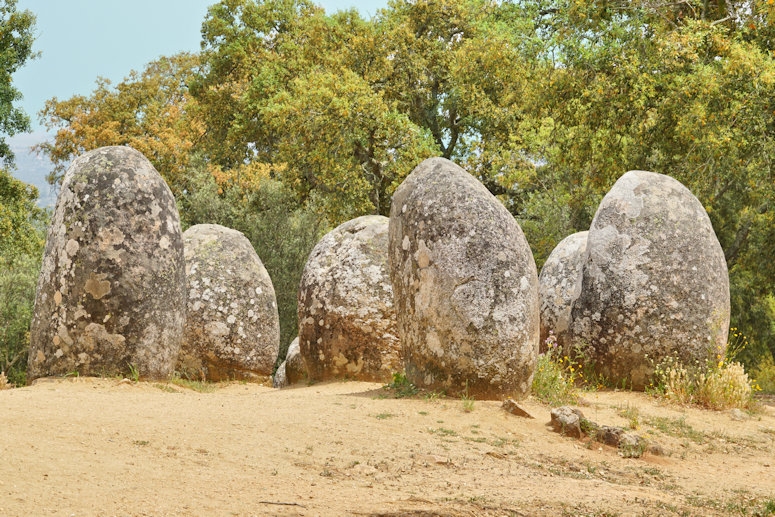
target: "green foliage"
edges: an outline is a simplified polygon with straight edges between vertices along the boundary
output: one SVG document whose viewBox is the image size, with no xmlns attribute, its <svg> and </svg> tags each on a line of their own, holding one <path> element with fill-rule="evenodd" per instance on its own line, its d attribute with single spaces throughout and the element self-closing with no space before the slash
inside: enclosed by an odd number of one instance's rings
<svg viewBox="0 0 775 517">
<path fill-rule="evenodd" d="M 415 385 L 408 380 L 404 372 L 394 372 L 390 383 L 384 387 L 395 391 L 396 398 L 410 397 L 416 395 L 419 391 Z"/>
<path fill-rule="evenodd" d="M 27 184 L 13 177 L 8 170 L 0 167 L 0 268 L 6 262 L 13 262 L 16 258 L 40 253 L 43 241 L 41 229 L 46 215 L 36 204 L 38 193 L 36 187 Z"/>
<path fill-rule="evenodd" d="M 532 392 L 535 397 L 551 406 L 560 406 L 566 404 L 573 404 L 577 402 L 578 398 L 577 391 L 574 384 L 566 378 L 564 369 L 554 361 L 549 354 L 540 354 L 537 363 L 533 379 L 532 388 Z"/>
<path fill-rule="evenodd" d="M 41 263 L 46 213 L 36 206 L 37 189 L 14 178 L 4 169 L 0 169 L 0 372 L 5 372 L 10 384 L 25 385 L 26 377 L 27 353 L 29 346 L 29 331 L 33 310 L 36 286 Z"/>
<path fill-rule="evenodd" d="M 28 59 L 36 57 L 32 50 L 34 39 L 34 31 L 35 16 L 29 11 L 16 11 L 17 0 L 0 0 L 0 135 L 12 135 L 30 130 L 29 117 L 19 108 L 15 107 L 14 103 L 22 98 L 21 92 L 12 85 L 12 75 L 25 64 Z M 14 157 L 12 152 L 4 138 L 0 137 L 0 157 L 7 165 L 11 165 Z"/>
<path fill-rule="evenodd" d="M 761 360 L 753 373 L 753 377 L 758 388 L 763 392 L 769 394 L 775 394 L 775 362 L 771 356 L 768 356 Z"/>
<path fill-rule="evenodd" d="M 12 262 L 4 262 L 0 256 L 0 371 L 5 372 L 10 383 L 23 386 L 26 382 L 27 353 L 29 348 L 29 330 L 33 312 L 36 286 L 40 267 L 40 255 L 26 255 L 17 258 Z"/>
</svg>

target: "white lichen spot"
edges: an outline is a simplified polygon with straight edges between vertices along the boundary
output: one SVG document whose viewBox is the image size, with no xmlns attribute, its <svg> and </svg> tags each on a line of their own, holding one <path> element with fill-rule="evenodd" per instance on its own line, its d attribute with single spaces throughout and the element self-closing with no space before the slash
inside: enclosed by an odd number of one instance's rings
<svg viewBox="0 0 775 517">
<path fill-rule="evenodd" d="M 159 243 L 159 247 L 164 250 L 168 249 L 170 245 L 170 241 L 168 237 L 164 235 L 160 238 Z"/>
<path fill-rule="evenodd" d="M 406 235 L 405 235 L 402 241 L 402 248 L 404 251 L 408 251 L 410 247 L 410 240 L 408 236 Z"/>
<path fill-rule="evenodd" d="M 234 324 L 236 321 L 236 319 L 234 315 L 229 315 L 227 319 L 227 323 L 232 324 Z"/>
<path fill-rule="evenodd" d="M 262 288 L 260 286 L 255 288 L 255 291 L 257 295 L 261 295 L 263 292 Z"/>
<path fill-rule="evenodd" d="M 68 256 L 73 257 L 78 251 L 80 247 L 80 246 L 77 240 L 73 239 L 69 239 L 65 247 L 65 250 Z"/>
<path fill-rule="evenodd" d="M 58 348 L 54 354 L 56 358 L 61 358 L 64 354 L 63 350 L 60 348 Z"/>
</svg>

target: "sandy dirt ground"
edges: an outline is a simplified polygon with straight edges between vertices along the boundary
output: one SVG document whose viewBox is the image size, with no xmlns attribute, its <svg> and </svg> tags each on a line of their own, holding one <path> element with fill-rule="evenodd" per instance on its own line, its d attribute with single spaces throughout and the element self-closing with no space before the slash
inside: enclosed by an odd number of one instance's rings
<svg viewBox="0 0 775 517">
<path fill-rule="evenodd" d="M 581 410 L 598 424 L 630 426 L 665 450 L 665 456 L 648 454 L 638 459 L 620 457 L 616 449 L 558 435 L 548 428 L 549 408 L 530 398 L 521 404 L 535 419 L 509 415 L 497 401 L 476 401 L 469 412 L 462 400 L 423 396 L 397 399 L 378 384 L 351 382 L 306 385 L 278 390 L 255 384 L 219 383 L 212 392 L 200 392 L 175 385 L 90 378 L 44 379 L 30 387 L 0 391 L 0 516 L 264 516 L 363 516 L 752 515 L 775 511 L 775 408 L 767 404 L 757 413 L 743 415 L 667 405 L 647 395 L 625 392 L 586 392 Z"/>
</svg>

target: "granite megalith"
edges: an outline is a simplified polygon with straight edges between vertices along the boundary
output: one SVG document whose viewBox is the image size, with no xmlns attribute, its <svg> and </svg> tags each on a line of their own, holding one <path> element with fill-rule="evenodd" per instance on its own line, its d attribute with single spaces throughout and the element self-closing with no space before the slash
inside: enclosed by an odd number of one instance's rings
<svg viewBox="0 0 775 517">
<path fill-rule="evenodd" d="M 187 376 L 213 381 L 236 379 L 243 380 L 265 380 L 271 375 L 279 349 L 279 318 L 273 283 L 250 242 L 241 232 L 215 224 L 199 224 L 191 227 L 183 233 L 184 250 L 186 263 L 187 307 L 187 320 L 178 365 L 179 371 Z"/>
<path fill-rule="evenodd" d="M 452 396 L 464 394 L 482 399 L 520 398 L 530 390 L 538 352 L 539 328 L 538 281 L 534 259 L 520 227 L 503 205 L 476 179 L 451 161 L 441 158 L 424 160 L 406 179 L 393 194 L 389 231 L 390 269 L 407 378 L 420 388 L 443 391 Z"/>
<path fill-rule="evenodd" d="M 597 372 L 616 384 L 624 384 L 636 389 L 644 389 L 657 364 L 670 356 L 686 364 L 703 363 L 725 353 L 730 315 L 729 279 L 725 257 L 706 212 L 695 196 L 683 185 L 671 177 L 647 171 L 629 171 L 620 178 L 600 203 L 589 230 L 581 291 L 573 306 L 571 336 L 574 344 L 584 347 Z"/>
<path fill-rule="evenodd" d="M 396 317 L 388 268 L 388 218 L 381 216 L 363 216 L 344 223 L 330 232 L 314 247 L 305 266 L 300 285 L 298 303 L 299 327 L 299 348 L 310 380 L 344 378 L 382 382 L 389 380 L 393 372 L 402 370 L 401 348 L 396 327 Z"/>
<path fill-rule="evenodd" d="M 549 256 L 543 266 L 539 275 L 540 311 L 540 352 L 545 352 L 547 348 L 546 341 L 550 336 L 554 337 L 557 345 L 567 352 L 568 341 L 568 332 L 570 328 L 573 303 L 580 296 L 583 274 L 583 270 L 588 232 L 584 231 L 569 235 L 558 244 Z"/>
<path fill-rule="evenodd" d="M 76 372 L 82 375 L 126 375 L 136 372 L 140 377 L 160 379 L 168 377 L 173 371 L 179 352 L 185 316 L 185 278 L 183 248 L 179 218 L 174 199 L 164 180 L 142 154 L 128 147 L 99 148 L 75 159 L 65 174 L 49 228 L 31 325 L 28 379 Z"/>
</svg>

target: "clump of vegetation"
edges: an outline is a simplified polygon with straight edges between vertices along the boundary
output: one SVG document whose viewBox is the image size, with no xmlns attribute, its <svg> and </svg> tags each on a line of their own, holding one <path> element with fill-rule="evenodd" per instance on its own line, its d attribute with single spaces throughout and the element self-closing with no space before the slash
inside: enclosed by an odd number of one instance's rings
<svg viewBox="0 0 775 517">
<path fill-rule="evenodd" d="M 578 395 L 575 382 L 584 378 L 577 362 L 572 360 L 569 355 L 565 355 L 557 342 L 556 337 L 551 330 L 545 342 L 548 351 L 539 355 L 532 385 L 532 392 L 539 400 L 552 406 L 577 403 Z"/>
<path fill-rule="evenodd" d="M 181 387 L 190 389 L 197 392 L 204 393 L 209 393 L 215 391 L 215 385 L 211 383 L 202 381 L 193 380 L 182 378 L 179 375 L 175 375 L 170 379 L 170 383 Z"/>
<path fill-rule="evenodd" d="M 461 399 L 464 412 L 468 413 L 473 412 L 475 399 L 469 395 L 468 387 L 468 383 L 466 381 L 466 388 L 464 392 L 461 396 Z"/>
<path fill-rule="evenodd" d="M 394 391 L 396 398 L 410 397 L 416 395 L 419 391 L 417 387 L 408 380 L 404 372 L 395 372 L 392 376 L 392 381 L 383 387 Z"/>
<path fill-rule="evenodd" d="M 763 393 L 771 394 L 775 394 L 775 362 L 770 354 L 762 360 L 753 371 L 753 376 L 755 380 L 756 384 Z"/>
<path fill-rule="evenodd" d="M 698 361 L 690 365 L 683 364 L 677 357 L 668 357 L 655 366 L 654 377 L 648 391 L 680 404 L 695 404 L 709 409 L 720 410 L 734 408 L 747 409 L 755 406 L 754 393 L 760 389 L 757 383 L 749 378 L 742 364 L 733 359 L 745 348 L 747 341 L 732 327 L 733 342 L 727 347 L 726 355 L 722 357 L 720 350 L 717 354 L 716 360 L 705 363 Z"/>
</svg>

